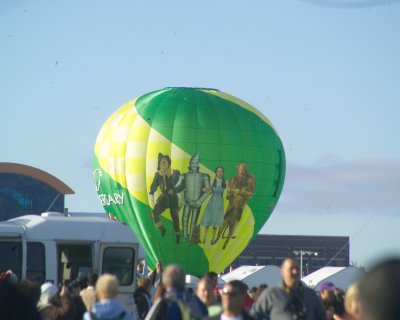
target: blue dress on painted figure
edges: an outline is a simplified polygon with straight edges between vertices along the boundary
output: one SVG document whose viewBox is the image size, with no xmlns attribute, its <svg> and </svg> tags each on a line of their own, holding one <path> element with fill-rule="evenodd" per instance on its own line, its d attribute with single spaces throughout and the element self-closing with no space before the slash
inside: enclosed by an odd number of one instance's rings
<svg viewBox="0 0 400 320">
<path fill-rule="evenodd" d="M 223 222 L 224 212 L 224 205 L 223 194 L 226 188 L 226 182 L 224 178 L 224 168 L 220 166 L 215 169 L 216 176 L 213 182 L 211 189 L 212 194 L 210 199 L 204 212 L 200 225 L 205 228 L 204 236 L 201 242 L 205 243 L 209 227 L 213 228 L 212 240 L 214 240 L 216 235 L 216 231 L 218 227 L 222 226 Z"/>
</svg>

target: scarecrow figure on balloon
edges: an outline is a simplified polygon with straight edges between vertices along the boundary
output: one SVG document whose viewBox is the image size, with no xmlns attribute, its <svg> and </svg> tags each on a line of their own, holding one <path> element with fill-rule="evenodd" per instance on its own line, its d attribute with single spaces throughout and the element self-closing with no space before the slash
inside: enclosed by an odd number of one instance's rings
<svg viewBox="0 0 400 320">
<path fill-rule="evenodd" d="M 160 230 L 162 237 L 165 237 L 166 230 L 163 223 L 160 219 L 160 215 L 167 209 L 169 209 L 171 216 L 175 233 L 176 242 L 178 245 L 180 241 L 179 220 L 179 203 L 178 192 L 174 186 L 178 183 L 180 175 L 180 171 L 171 169 L 171 160 L 169 156 L 159 153 L 158 156 L 158 166 L 151 185 L 149 194 L 150 200 L 153 204 L 155 203 L 152 213 L 152 217 L 156 227 Z M 159 187 L 162 193 L 155 201 L 154 194 Z"/>
</svg>

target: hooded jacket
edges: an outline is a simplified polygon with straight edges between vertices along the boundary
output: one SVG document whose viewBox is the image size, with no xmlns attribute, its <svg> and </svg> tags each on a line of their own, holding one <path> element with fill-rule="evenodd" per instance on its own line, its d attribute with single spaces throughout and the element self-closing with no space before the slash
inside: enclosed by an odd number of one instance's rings
<svg viewBox="0 0 400 320">
<path fill-rule="evenodd" d="M 84 320 L 89 320 L 93 319 L 102 320 L 134 320 L 127 312 L 126 313 L 119 303 L 115 300 L 106 300 L 104 301 L 95 303 L 91 313 L 87 312 L 84 315 Z"/>
</svg>

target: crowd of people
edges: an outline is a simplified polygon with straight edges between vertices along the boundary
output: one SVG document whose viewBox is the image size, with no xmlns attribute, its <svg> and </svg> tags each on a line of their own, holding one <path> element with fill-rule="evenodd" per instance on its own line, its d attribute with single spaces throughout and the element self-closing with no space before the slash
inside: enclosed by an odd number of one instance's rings
<svg viewBox="0 0 400 320">
<path fill-rule="evenodd" d="M 183 320 L 251 320 L 255 319 L 266 320 L 400 320 L 400 259 L 391 259 L 380 263 L 369 271 L 360 282 L 352 284 L 345 292 L 330 282 L 322 282 L 318 293 L 301 282 L 299 266 L 294 258 L 286 258 L 281 265 L 282 282 L 274 287 L 263 283 L 256 287 L 248 288 L 244 282 L 237 280 L 230 281 L 219 288 L 217 281 L 219 276 L 213 272 L 206 273 L 198 282 L 195 291 L 185 285 L 185 271 L 179 265 L 168 265 L 164 270 L 160 261 L 155 270 L 148 276 L 144 276 L 142 266 L 138 266 L 138 278 L 136 290 L 132 294 L 135 307 L 133 312 L 125 310 L 117 299 L 118 291 L 118 280 L 114 275 L 104 274 L 98 277 L 92 273 L 81 279 L 64 283 L 60 288 L 49 281 L 41 285 L 28 280 L 18 281 L 17 277 L 10 270 L 0 274 L 0 319 L 9 320 L 27 319 L 32 320 Z"/>
</svg>

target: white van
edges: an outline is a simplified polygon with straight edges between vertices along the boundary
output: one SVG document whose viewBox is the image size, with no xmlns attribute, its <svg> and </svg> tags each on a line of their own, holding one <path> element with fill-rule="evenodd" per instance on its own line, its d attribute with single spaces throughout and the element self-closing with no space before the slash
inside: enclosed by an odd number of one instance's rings
<svg viewBox="0 0 400 320">
<path fill-rule="evenodd" d="M 75 217 L 65 216 L 60 213 L 45 213 L 40 216 L 36 215 L 23 216 L 6 221 L 0 222 L 0 273 L 11 269 L 19 279 L 31 279 L 42 283 L 46 281 L 50 281 L 58 285 L 62 284 L 66 280 L 73 280 L 89 272 L 94 272 L 98 274 L 111 273 L 116 275 L 120 283 L 118 299 L 128 312 L 133 312 L 134 307 L 133 293 L 136 282 L 136 265 L 139 246 L 137 241 L 129 227 L 116 221 L 101 217 Z"/>
</svg>

